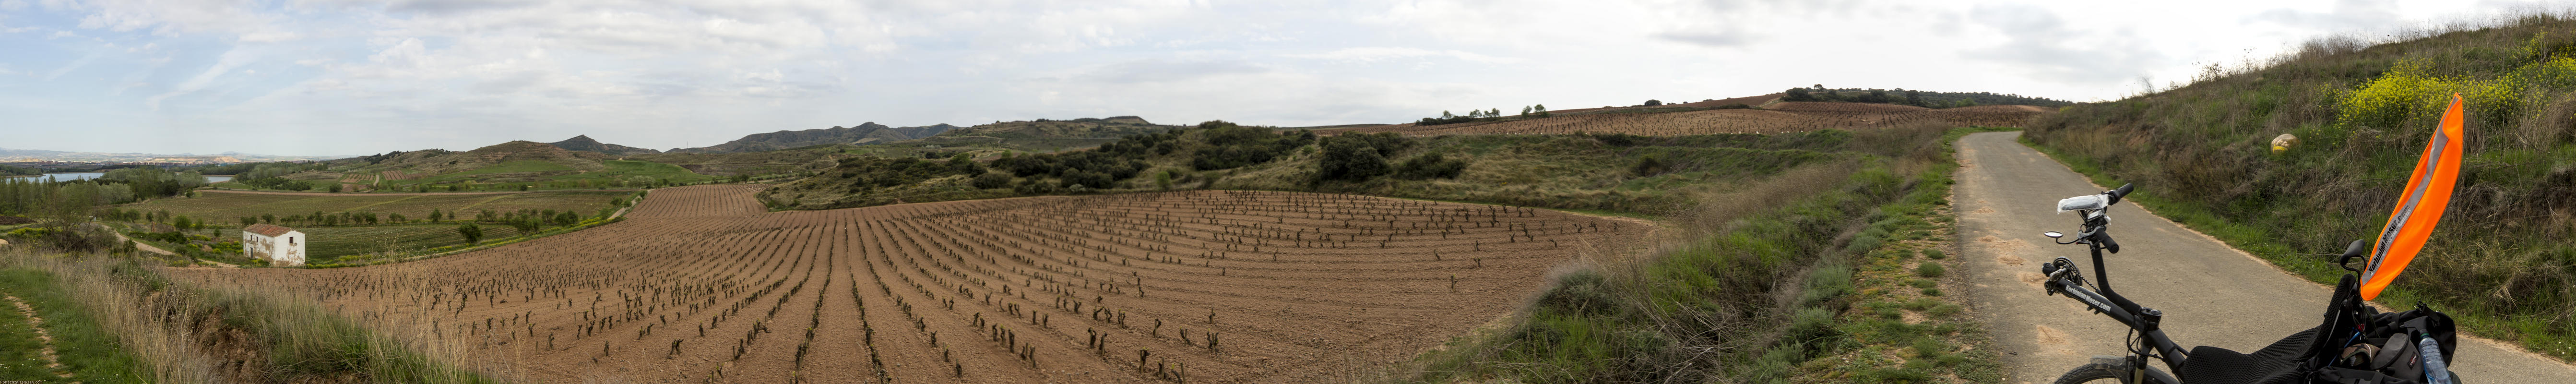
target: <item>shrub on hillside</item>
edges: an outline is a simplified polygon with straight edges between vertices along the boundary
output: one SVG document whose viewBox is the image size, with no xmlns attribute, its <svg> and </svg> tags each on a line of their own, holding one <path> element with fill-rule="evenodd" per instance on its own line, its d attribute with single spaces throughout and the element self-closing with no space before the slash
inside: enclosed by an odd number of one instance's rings
<svg viewBox="0 0 2576 384">
<path fill-rule="evenodd" d="M 1005 188 L 1009 186 L 1013 178 L 1008 174 L 1001 172 L 988 172 L 975 176 L 972 181 L 972 185 L 976 188 L 983 189 Z"/>
<path fill-rule="evenodd" d="M 1456 178 L 1468 164 L 1462 160 L 1449 159 L 1440 153 L 1435 152 L 1417 156 L 1404 162 L 1397 167 L 1396 173 L 1397 177 L 1419 180 L 1438 178 Z"/>
<path fill-rule="evenodd" d="M 1390 173 L 1392 169 L 1385 160 L 1390 155 L 1411 145 L 1410 139 L 1394 133 L 1377 133 L 1372 134 L 1349 134 L 1323 139 L 1320 145 L 1322 152 L 1317 175 L 1319 181 L 1358 181 Z"/>
</svg>

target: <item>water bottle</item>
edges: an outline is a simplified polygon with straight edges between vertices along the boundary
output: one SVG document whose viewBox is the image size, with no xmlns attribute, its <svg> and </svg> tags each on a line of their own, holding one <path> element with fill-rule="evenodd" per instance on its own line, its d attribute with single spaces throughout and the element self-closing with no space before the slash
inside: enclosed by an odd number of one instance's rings
<svg viewBox="0 0 2576 384">
<path fill-rule="evenodd" d="M 2438 344 L 2432 337 L 2419 337 L 2418 345 L 2420 354 L 2424 361 L 2425 384 L 2453 384 L 2445 359 L 2442 355 Z"/>
</svg>

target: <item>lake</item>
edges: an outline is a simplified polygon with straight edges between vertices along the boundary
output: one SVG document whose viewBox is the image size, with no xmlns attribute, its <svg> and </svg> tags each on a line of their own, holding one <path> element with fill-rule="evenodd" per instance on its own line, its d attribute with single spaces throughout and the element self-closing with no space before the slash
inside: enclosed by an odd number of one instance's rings
<svg viewBox="0 0 2576 384">
<path fill-rule="evenodd" d="M 46 177 L 51 177 L 61 181 L 82 180 L 91 179 L 103 176 L 104 172 L 79 172 L 75 173 L 49 173 L 42 176 L 13 176 L 5 178 L 29 178 L 42 179 Z M 218 183 L 230 181 L 234 177 L 227 175 L 204 175 L 208 183 Z"/>
</svg>

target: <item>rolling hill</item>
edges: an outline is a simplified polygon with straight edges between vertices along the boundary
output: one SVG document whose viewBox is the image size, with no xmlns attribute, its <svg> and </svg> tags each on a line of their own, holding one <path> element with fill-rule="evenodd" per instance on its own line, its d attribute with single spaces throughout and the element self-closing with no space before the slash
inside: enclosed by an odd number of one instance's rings
<svg viewBox="0 0 2576 384">
<path fill-rule="evenodd" d="M 585 135 L 580 135 L 566 140 L 547 144 L 567 150 L 596 152 L 609 155 L 624 155 L 662 153 L 661 151 L 650 149 L 603 143 L 595 140 Z"/>
<path fill-rule="evenodd" d="M 781 130 L 776 132 L 747 135 L 742 138 L 713 146 L 694 148 L 675 148 L 664 152 L 675 153 L 736 153 L 766 151 L 822 145 L 885 142 L 918 139 L 944 133 L 959 128 L 948 124 L 912 127 L 891 127 L 871 122 L 852 127 L 838 127 L 792 131 Z"/>
</svg>

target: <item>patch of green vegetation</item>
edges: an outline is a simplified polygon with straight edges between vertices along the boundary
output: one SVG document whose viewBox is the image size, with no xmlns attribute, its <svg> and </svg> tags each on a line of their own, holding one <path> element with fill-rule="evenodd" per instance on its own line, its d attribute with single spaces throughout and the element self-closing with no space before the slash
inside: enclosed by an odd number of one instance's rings
<svg viewBox="0 0 2576 384">
<path fill-rule="evenodd" d="M 14 284 L 26 276 L 51 276 L 35 280 L 46 289 L 64 293 L 79 303 L 117 303 L 139 307 L 182 309 L 170 311 L 109 310 L 97 307 L 74 307 L 79 316 L 121 316 L 121 322 L 90 322 L 123 328 L 96 330 L 102 338 L 84 343 L 86 353 L 106 355 L 147 345 L 174 352 L 166 355 L 124 360 L 123 365 L 98 365 L 121 369 L 97 380 L 129 382 L 205 380 L 205 372 L 221 372 L 233 380 L 256 382 L 493 383 L 497 381 L 451 364 L 463 358 L 454 356 L 435 357 L 334 314 L 308 301 L 243 290 L 211 289 L 178 282 L 131 260 L 71 255 L 40 255 L 0 250 L 0 284 Z M 173 328 L 205 333 L 243 335 L 225 347 L 244 348 L 252 355 L 196 356 L 192 338 L 170 336 Z M 66 365 L 76 352 L 66 351 Z"/>
<path fill-rule="evenodd" d="M 366 254 L 408 255 L 439 248 L 466 245 L 467 241 L 456 231 L 457 224 L 417 224 L 409 225 L 358 226 L 354 227 L 320 227 L 303 229 L 309 237 L 307 264 L 332 264 L 347 256 Z M 480 225 L 486 239 L 510 238 L 519 235 L 515 228 L 505 225 Z"/>
<path fill-rule="evenodd" d="M 1867 142 L 1901 146 L 1894 157 L 1854 153 L 1860 162 L 1807 165 L 1828 172 L 1796 171 L 1747 183 L 1764 193 L 1744 193 L 1699 209 L 1695 214 L 1730 216 L 1701 221 L 1719 223 L 1683 248 L 1645 260 L 1643 267 L 1598 266 L 1560 275 L 1519 324 L 1491 335 L 1455 341 L 1450 349 L 1422 356 L 1400 371 L 1417 372 L 1398 379 L 1410 382 L 1922 382 L 1951 377 L 1968 383 L 2002 380 L 1990 348 L 1966 348 L 1987 342 L 1974 321 L 1955 318 L 1959 305 L 1884 287 L 1896 281 L 1882 275 L 1911 276 L 1920 249 L 1937 246 L 1937 241 L 1897 239 L 1901 233 L 1945 233 L 1951 224 L 1946 215 L 1951 161 L 1945 144 L 1917 145 L 1985 129 L 1872 131 Z M 1906 312 L 1924 313 L 1925 320 L 1907 320 Z"/>
<path fill-rule="evenodd" d="M 48 369 L 38 355 L 42 343 L 33 332 L 32 323 L 12 303 L 0 302 L 0 360 L 0 376 L 18 380 L 56 379 L 58 373 L 69 373 L 63 380 L 90 383 L 147 383 L 152 381 L 151 367 L 125 351 L 114 332 L 103 328 L 90 313 L 98 310 L 55 283 L 55 277 L 42 270 L 10 268 L 0 270 L 0 294 L 15 296 L 35 309 L 63 368 L 59 371 Z"/>
</svg>

